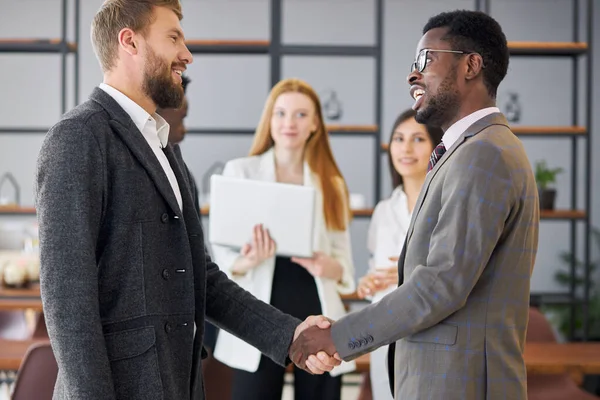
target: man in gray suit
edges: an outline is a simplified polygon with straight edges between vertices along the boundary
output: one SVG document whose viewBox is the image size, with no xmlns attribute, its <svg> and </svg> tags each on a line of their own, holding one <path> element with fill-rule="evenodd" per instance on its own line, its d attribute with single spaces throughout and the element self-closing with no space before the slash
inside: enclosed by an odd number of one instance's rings
<svg viewBox="0 0 600 400">
<path fill-rule="evenodd" d="M 323 349 L 332 354 L 337 351 L 344 360 L 350 360 L 390 343 L 390 379 L 396 399 L 526 399 L 526 371 L 523 354 L 528 318 L 530 280 L 538 245 L 539 206 L 535 180 L 522 144 L 511 131 L 505 118 L 495 106 L 497 88 L 507 72 L 509 57 L 506 38 L 497 22 L 482 12 L 456 11 L 435 16 L 425 25 L 408 81 L 418 122 L 441 126 L 445 134 L 431 157 L 429 172 L 415 207 L 399 263 L 400 286 L 379 302 L 334 322 L 330 330 L 305 330 L 292 346 L 292 360 L 302 363 L 309 354 Z"/>
<path fill-rule="evenodd" d="M 219 327 L 239 336 L 281 365 L 288 363 L 289 345 L 302 329 L 317 324 L 322 328 L 330 325 L 324 317 L 310 317 L 304 323 L 256 299 L 227 278 L 210 259 L 205 250 L 201 221 L 193 199 L 191 176 L 180 156 L 168 142 L 169 125 L 156 112 L 157 108 L 179 107 L 183 98 L 181 74 L 192 61 L 180 26 L 181 10 L 179 0 L 107 0 L 96 15 L 92 25 L 92 42 L 104 73 L 104 82 L 92 92 L 90 99 L 66 114 L 47 134 L 38 159 L 36 182 L 36 199 L 40 229 L 41 259 L 41 293 L 50 339 L 59 369 L 54 395 L 54 399 L 141 399 L 203 399 L 202 360 L 206 354 L 202 345 L 205 316 Z M 306 367 L 317 374 L 331 370 L 340 361 L 327 357 Z"/>
</svg>

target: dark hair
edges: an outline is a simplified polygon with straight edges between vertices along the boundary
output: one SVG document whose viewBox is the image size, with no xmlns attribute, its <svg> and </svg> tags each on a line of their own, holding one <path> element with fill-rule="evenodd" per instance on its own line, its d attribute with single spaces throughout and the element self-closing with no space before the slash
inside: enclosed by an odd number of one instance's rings
<svg viewBox="0 0 600 400">
<path fill-rule="evenodd" d="M 482 70 L 484 82 L 490 96 L 495 98 L 499 84 L 506 77 L 509 61 L 509 52 L 505 35 L 497 21 L 483 12 L 464 10 L 453 11 L 441 13 L 429 19 L 423 29 L 423 34 L 434 28 L 449 28 L 443 39 L 451 44 L 453 49 L 479 53 L 483 59 L 484 70 Z"/>
<path fill-rule="evenodd" d="M 388 143 L 388 150 L 387 150 L 390 173 L 392 181 L 392 188 L 396 188 L 403 183 L 403 178 L 396 170 L 393 164 L 391 153 L 391 142 L 395 132 L 399 125 L 412 118 L 415 118 L 417 112 L 412 109 L 408 109 L 399 115 L 393 125 Z M 441 128 L 427 125 L 425 125 L 426 130 L 434 148 L 440 143 L 443 135 L 443 132 Z"/>
<path fill-rule="evenodd" d="M 182 84 L 184 92 L 185 94 L 188 84 L 191 82 L 190 78 L 185 75 L 182 74 Z"/>
</svg>

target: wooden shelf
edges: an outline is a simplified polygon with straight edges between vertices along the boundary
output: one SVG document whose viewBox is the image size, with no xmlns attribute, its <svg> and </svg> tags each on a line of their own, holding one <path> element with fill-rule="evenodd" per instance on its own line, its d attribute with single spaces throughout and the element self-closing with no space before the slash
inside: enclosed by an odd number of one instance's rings
<svg viewBox="0 0 600 400">
<path fill-rule="evenodd" d="M 585 136 L 589 133 L 586 128 L 581 126 L 514 126 L 510 128 L 516 136 L 523 137 L 562 137 Z M 388 151 L 388 143 L 382 143 L 381 146 L 382 151 Z"/>
<path fill-rule="evenodd" d="M 0 215 L 4 214 L 11 215 L 34 215 L 37 213 L 36 212 L 35 208 L 31 207 L 8 206 L 0 206 Z"/>
<path fill-rule="evenodd" d="M 570 220 L 585 219 L 586 215 L 586 211 L 572 210 L 541 210 L 540 217 L 542 219 L 565 220 Z"/>
<path fill-rule="evenodd" d="M 581 42 L 541 42 L 519 41 L 509 41 L 508 44 L 509 51 L 511 55 L 543 55 L 547 56 L 568 55 L 579 55 L 587 52 L 588 48 L 587 43 Z"/>
<path fill-rule="evenodd" d="M 270 41 L 266 40 L 187 40 L 186 45 L 191 53 L 200 54 L 267 54 L 269 51 Z"/>
<path fill-rule="evenodd" d="M 342 133 L 355 134 L 368 133 L 370 134 L 375 133 L 379 130 L 377 125 L 338 125 L 330 124 L 325 126 L 330 134 L 344 134 Z"/>
<path fill-rule="evenodd" d="M 584 211 L 572 210 L 542 210 L 540 215 L 541 219 L 559 219 L 564 220 L 579 219 L 583 219 L 586 217 L 586 213 Z M 371 216 L 373 209 L 361 209 L 359 210 L 353 210 L 354 216 Z"/>
<path fill-rule="evenodd" d="M 66 52 L 73 52 L 77 51 L 77 44 L 70 42 L 64 42 L 60 39 L 20 39 L 0 39 L 0 53 L 6 52 L 35 53 L 60 53 L 66 50 Z"/>
<path fill-rule="evenodd" d="M 584 219 L 586 215 L 585 211 L 571 210 L 541 210 L 541 219 L 563 219 L 567 220 L 572 219 Z M 0 206 L 0 215 L 6 214 L 11 215 L 35 215 L 36 211 L 33 207 L 12 207 Z M 354 217 L 369 217 L 372 215 L 373 209 L 369 208 L 363 209 L 354 209 L 353 212 Z M 209 216 L 209 207 L 201 207 L 201 215 L 205 216 Z"/>
<path fill-rule="evenodd" d="M 373 209 L 356 209 L 354 210 L 353 211 L 353 215 L 356 217 L 371 216 L 373 211 Z M 201 207 L 201 215 L 204 216 L 209 216 L 209 208 L 210 207 L 206 206 L 205 207 Z"/>
</svg>

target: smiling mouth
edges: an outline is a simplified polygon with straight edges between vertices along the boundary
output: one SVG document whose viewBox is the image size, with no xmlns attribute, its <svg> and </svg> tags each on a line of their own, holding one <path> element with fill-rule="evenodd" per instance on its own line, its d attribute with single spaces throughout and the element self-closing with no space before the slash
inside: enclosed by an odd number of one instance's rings
<svg viewBox="0 0 600 400">
<path fill-rule="evenodd" d="M 402 164 L 412 164 L 417 162 L 417 159 L 413 158 L 401 158 L 397 160 Z"/>
<path fill-rule="evenodd" d="M 412 95 L 415 100 L 415 102 L 412 107 L 413 110 L 417 111 L 421 106 L 424 98 L 425 92 L 423 89 L 418 88 L 412 91 Z"/>
<path fill-rule="evenodd" d="M 181 84 L 182 80 L 182 72 L 184 71 L 173 69 L 172 68 L 172 72 L 178 77 L 178 80 Z"/>
</svg>

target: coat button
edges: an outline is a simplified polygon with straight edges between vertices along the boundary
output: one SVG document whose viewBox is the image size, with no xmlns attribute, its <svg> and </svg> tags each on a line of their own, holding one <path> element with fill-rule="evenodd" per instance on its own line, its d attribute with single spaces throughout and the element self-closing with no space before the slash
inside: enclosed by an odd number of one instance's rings
<svg viewBox="0 0 600 400">
<path fill-rule="evenodd" d="M 374 340 L 373 336 L 372 335 L 368 335 L 367 340 L 368 343 L 372 343 Z"/>
<path fill-rule="evenodd" d="M 348 345 L 349 349 L 354 349 L 354 344 L 353 342 L 349 342 Z"/>
<path fill-rule="evenodd" d="M 366 338 L 364 338 L 360 339 L 360 341 L 361 345 L 366 346 L 368 342 Z"/>
<path fill-rule="evenodd" d="M 166 223 L 168 221 L 169 217 L 170 216 L 166 213 L 163 213 L 161 217 L 161 221 L 164 223 Z"/>
<path fill-rule="evenodd" d="M 167 322 L 164 327 L 165 328 L 165 332 L 168 333 L 172 332 L 173 328 L 173 325 L 171 323 Z"/>
<path fill-rule="evenodd" d="M 163 279 L 168 280 L 170 277 L 170 273 L 168 269 L 164 269 L 162 272 L 162 275 Z"/>
</svg>

